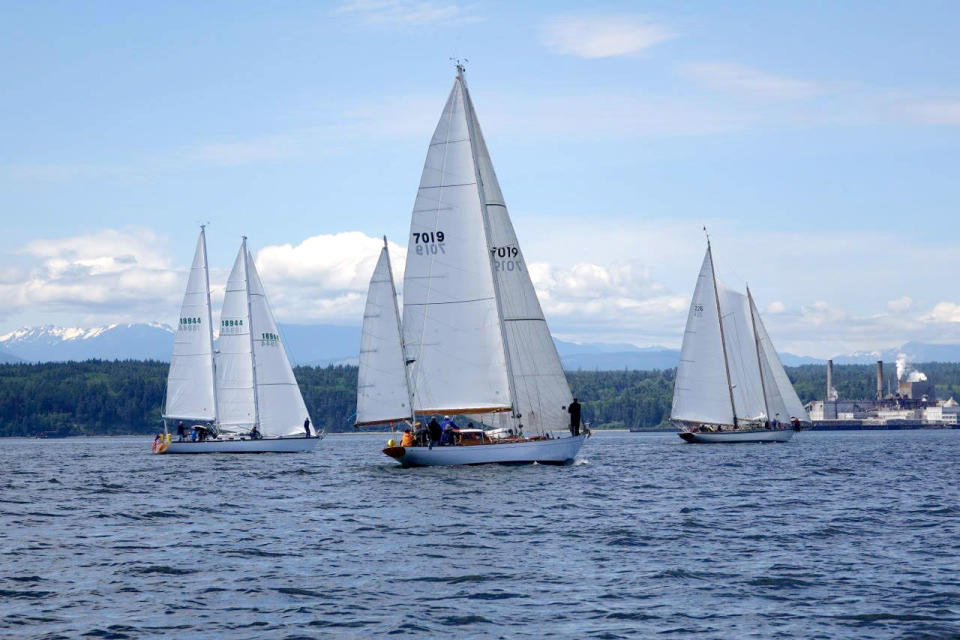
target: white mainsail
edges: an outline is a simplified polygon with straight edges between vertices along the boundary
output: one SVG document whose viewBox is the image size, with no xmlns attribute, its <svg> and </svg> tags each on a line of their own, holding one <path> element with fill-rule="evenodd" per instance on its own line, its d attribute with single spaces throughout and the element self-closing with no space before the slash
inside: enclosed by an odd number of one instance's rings
<svg viewBox="0 0 960 640">
<path fill-rule="evenodd" d="M 205 237 L 205 229 L 201 227 L 182 305 L 168 373 L 164 418 L 214 422 L 217 417 L 217 407 L 214 374 L 214 360 L 208 267 Z"/>
<path fill-rule="evenodd" d="M 280 333 L 251 254 L 247 253 L 246 257 L 249 287 L 250 326 L 253 336 L 253 359 L 256 371 L 256 396 L 260 431 L 264 437 L 278 437 L 304 434 L 303 423 L 309 416 L 298 384 L 289 361 Z"/>
<path fill-rule="evenodd" d="M 766 405 L 757 352 L 757 343 L 753 330 L 753 321 L 747 296 L 733 290 L 718 282 L 717 286 L 723 320 L 723 327 L 736 416 L 740 420 L 761 421 L 766 419 Z"/>
<path fill-rule="evenodd" d="M 729 381 L 727 376 L 723 343 L 718 312 L 718 303 L 711 251 L 708 245 L 689 310 L 676 376 L 671 413 L 671 420 L 697 423 L 732 424 L 734 416 Z"/>
<path fill-rule="evenodd" d="M 359 361 L 356 425 L 366 425 L 398 421 L 412 416 L 396 295 L 388 249 L 385 243 L 370 281 L 365 307 Z"/>
<path fill-rule="evenodd" d="M 217 382 L 220 430 L 227 432 L 248 432 L 257 421 L 257 403 L 255 397 L 253 347 L 251 337 L 250 312 L 245 238 L 227 281 L 221 314 L 217 359 Z"/>
<path fill-rule="evenodd" d="M 767 332 L 755 304 L 751 298 L 751 308 L 758 337 L 757 344 L 760 356 L 761 366 L 764 372 L 764 381 L 767 392 L 770 409 L 771 419 L 776 418 L 779 412 L 779 420 L 784 422 L 793 417 L 797 418 L 802 422 L 809 422 L 809 417 L 785 371 Z"/>
<path fill-rule="evenodd" d="M 488 246 L 485 221 L 467 115 L 467 94 L 458 75 L 430 143 L 412 216 L 404 279 L 403 332 L 407 358 L 411 360 L 410 385 L 416 410 L 425 413 L 480 413 L 511 410 L 512 402 L 505 351 Z"/>
<path fill-rule="evenodd" d="M 526 435 L 541 433 L 564 424 L 567 418 L 565 407 L 571 402 L 572 396 L 556 349 L 519 245 L 466 84 L 460 77 L 479 178 L 480 191 L 487 218 L 488 246 L 492 260 L 492 266 L 499 290 L 499 299 L 504 335 L 509 355 L 509 372 L 512 377 L 514 401 L 514 412 Z"/>
</svg>

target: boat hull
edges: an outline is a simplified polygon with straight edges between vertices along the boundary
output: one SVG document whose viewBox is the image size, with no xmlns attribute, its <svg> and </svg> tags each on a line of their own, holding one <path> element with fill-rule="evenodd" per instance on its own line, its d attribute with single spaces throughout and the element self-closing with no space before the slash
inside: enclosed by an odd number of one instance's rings
<svg viewBox="0 0 960 640">
<path fill-rule="evenodd" d="M 319 444 L 320 438 L 293 437 L 289 438 L 266 438 L 255 440 L 248 439 L 224 440 L 209 440 L 202 442 L 172 442 L 167 445 L 165 450 L 158 449 L 155 453 L 173 454 L 243 453 L 293 453 L 314 451 Z"/>
<path fill-rule="evenodd" d="M 678 434 L 683 440 L 689 443 L 746 443 L 769 442 L 787 442 L 792 438 L 794 433 L 793 429 L 767 431 L 763 430 L 751 431 L 697 432 L 684 431 Z"/>
<path fill-rule="evenodd" d="M 467 446 L 403 447 L 396 446 L 384 449 L 385 454 L 397 460 L 404 467 L 424 466 L 440 466 L 494 464 L 527 464 L 534 463 L 559 465 L 572 463 L 586 438 L 585 435 L 555 439 Z"/>
</svg>

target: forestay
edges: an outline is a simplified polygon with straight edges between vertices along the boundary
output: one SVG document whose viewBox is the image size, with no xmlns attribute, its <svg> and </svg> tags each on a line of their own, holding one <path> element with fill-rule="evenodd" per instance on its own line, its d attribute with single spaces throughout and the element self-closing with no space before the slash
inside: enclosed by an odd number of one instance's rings
<svg viewBox="0 0 960 640">
<path fill-rule="evenodd" d="M 771 419 L 776 417 L 779 412 L 779 420 L 785 421 L 790 418 L 795 417 L 803 422 L 809 422 L 809 417 L 785 371 L 762 321 L 756 306 L 752 303 L 751 308 L 757 329 L 759 350 L 764 371 L 764 380 L 770 402 Z"/>
<path fill-rule="evenodd" d="M 368 425 L 402 420 L 411 416 L 403 350 L 394 284 L 388 250 L 384 245 L 369 285 L 364 313 L 359 363 L 356 425 Z"/>
<path fill-rule="evenodd" d="M 711 250 L 708 246 L 701 268 L 688 315 L 676 376 L 671 415 L 672 420 L 700 423 L 733 424 L 733 414 L 721 336 Z"/>
<path fill-rule="evenodd" d="M 167 383 L 164 418 L 211 422 L 216 419 L 216 399 L 214 387 L 213 349 L 207 256 L 204 231 L 201 229 L 189 275 L 173 346 Z"/>
<path fill-rule="evenodd" d="M 248 252 L 247 261 L 251 317 L 250 326 L 253 336 L 253 352 L 255 363 L 257 385 L 256 390 L 256 400 L 258 404 L 259 427 L 264 437 L 278 437 L 304 434 L 303 423 L 309 416 L 280 335 L 278 327 L 252 257 Z"/>
<path fill-rule="evenodd" d="M 502 411 L 511 409 L 510 389 L 481 205 L 465 107 L 465 93 L 457 77 L 429 147 L 412 215 L 404 280 L 403 330 L 407 356 L 411 360 L 410 379 L 415 408 L 419 412 L 453 413 Z"/>
<path fill-rule="evenodd" d="M 219 409 L 219 426 L 223 432 L 248 432 L 256 422 L 256 404 L 254 396 L 253 367 L 248 297 L 248 280 L 245 242 L 237 256 L 227 281 L 221 314 L 217 359 L 217 382 Z"/>
<path fill-rule="evenodd" d="M 572 396 L 556 349 L 519 245 L 468 90 L 464 84 L 465 100 L 480 180 L 480 192 L 486 207 L 489 251 L 491 252 L 493 273 L 499 284 L 499 297 L 506 343 L 509 349 L 510 364 L 515 396 L 515 410 L 526 434 L 539 433 L 563 426 L 567 419 L 565 407 L 571 402 Z"/>
</svg>

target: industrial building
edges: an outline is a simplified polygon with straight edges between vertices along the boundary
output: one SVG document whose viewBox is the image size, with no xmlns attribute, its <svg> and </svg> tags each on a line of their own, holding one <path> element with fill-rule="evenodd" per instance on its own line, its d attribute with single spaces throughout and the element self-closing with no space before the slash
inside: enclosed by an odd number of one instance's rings
<svg viewBox="0 0 960 640">
<path fill-rule="evenodd" d="M 936 399 L 935 385 L 922 374 L 906 376 L 897 382 L 896 392 L 892 392 L 892 379 L 888 379 L 888 392 L 884 394 L 884 374 L 882 361 L 877 361 L 876 376 L 876 393 L 874 398 L 853 400 L 839 398 L 833 386 L 833 361 L 828 359 L 825 399 L 811 402 L 806 406 L 815 429 L 827 430 L 938 428 L 959 428 L 958 419 L 960 404 L 952 398 L 941 400 Z"/>
</svg>

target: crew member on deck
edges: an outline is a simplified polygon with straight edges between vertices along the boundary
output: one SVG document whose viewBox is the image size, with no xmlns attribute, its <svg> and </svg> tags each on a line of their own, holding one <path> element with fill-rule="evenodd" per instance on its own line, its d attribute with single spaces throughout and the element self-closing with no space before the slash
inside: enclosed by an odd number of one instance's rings
<svg viewBox="0 0 960 640">
<path fill-rule="evenodd" d="M 401 441 L 401 447 L 410 447 L 414 445 L 414 435 L 410 428 L 405 428 L 403 434 Z"/>
<path fill-rule="evenodd" d="M 311 437 L 310 424 L 310 420 L 308 416 L 304 421 L 303 426 L 306 433 L 306 437 L 309 438 Z"/>
<path fill-rule="evenodd" d="M 441 426 L 437 421 L 434 415 L 428 425 L 429 432 L 431 443 L 430 441 L 430 446 L 438 444 L 442 436 L 442 430 Z"/>
<path fill-rule="evenodd" d="M 186 434 L 185 428 L 182 420 L 180 420 L 177 427 L 178 441 L 181 442 L 183 441 Z"/>
<path fill-rule="evenodd" d="M 580 434 L 581 414 L 581 406 L 576 397 L 567 408 L 567 410 L 570 415 L 570 431 L 572 436 L 577 436 Z"/>
<path fill-rule="evenodd" d="M 443 445 L 450 445 L 454 444 L 454 430 L 457 428 L 455 424 L 450 418 L 449 416 L 446 416 L 442 424 L 442 432 L 440 444 Z"/>
</svg>

